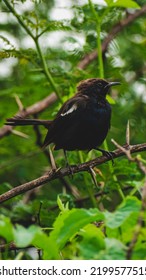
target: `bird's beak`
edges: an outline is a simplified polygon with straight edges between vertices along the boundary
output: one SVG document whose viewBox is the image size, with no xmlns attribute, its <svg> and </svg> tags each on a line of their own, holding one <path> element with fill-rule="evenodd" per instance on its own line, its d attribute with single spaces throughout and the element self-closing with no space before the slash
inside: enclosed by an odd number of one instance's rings
<svg viewBox="0 0 146 280">
<path fill-rule="evenodd" d="M 109 87 L 117 85 L 121 85 L 121 83 L 119 82 L 110 82 L 109 85 Z"/>
<path fill-rule="evenodd" d="M 104 88 L 104 92 L 106 95 L 110 87 L 118 85 L 122 85 L 121 84 L 120 82 L 109 82 Z"/>
</svg>

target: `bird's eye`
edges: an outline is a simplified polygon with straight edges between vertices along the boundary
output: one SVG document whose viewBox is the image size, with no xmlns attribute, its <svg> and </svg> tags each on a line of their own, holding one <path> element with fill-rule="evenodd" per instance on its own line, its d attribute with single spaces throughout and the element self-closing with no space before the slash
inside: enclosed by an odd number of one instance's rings
<svg viewBox="0 0 146 280">
<path fill-rule="evenodd" d="M 102 87 L 102 83 L 98 83 L 98 86 L 101 87 Z"/>
</svg>

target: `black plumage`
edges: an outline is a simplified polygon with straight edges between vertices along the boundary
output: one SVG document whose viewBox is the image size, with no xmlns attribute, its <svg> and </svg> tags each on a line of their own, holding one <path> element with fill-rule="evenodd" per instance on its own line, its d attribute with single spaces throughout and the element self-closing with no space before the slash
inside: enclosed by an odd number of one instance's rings
<svg viewBox="0 0 146 280">
<path fill-rule="evenodd" d="M 55 150 L 62 149 L 65 151 L 80 150 L 84 150 L 99 149 L 98 147 L 102 144 L 106 137 L 110 127 L 111 115 L 111 107 L 106 99 L 106 95 L 109 91 L 110 87 L 120 84 L 119 82 L 109 82 L 103 79 L 92 78 L 87 80 L 81 81 L 77 88 L 77 93 L 70 99 L 64 103 L 54 119 L 55 120 L 50 121 L 33 119 L 24 119 L 16 117 L 8 119 L 7 120 L 6 124 L 14 126 L 19 125 L 44 125 L 48 130 L 47 134 L 44 141 L 44 147 L 48 146 L 49 144 L 54 143 L 55 145 Z"/>
</svg>

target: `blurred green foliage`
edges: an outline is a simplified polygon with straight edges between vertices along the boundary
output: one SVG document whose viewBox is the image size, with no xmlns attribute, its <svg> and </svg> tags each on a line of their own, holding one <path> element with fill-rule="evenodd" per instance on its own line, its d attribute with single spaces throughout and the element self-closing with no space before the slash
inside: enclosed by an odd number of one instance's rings
<svg viewBox="0 0 146 280">
<path fill-rule="evenodd" d="M 18 252 L 7 250 L 1 254 L 1 259 L 15 259 L 22 249 L 21 259 L 33 258 L 26 247 L 31 246 L 41 249 L 41 259 L 126 259 L 128 247 L 136 230 L 141 206 L 142 193 L 141 189 L 144 184 L 144 177 L 136 162 L 129 162 L 125 156 L 115 160 L 114 166 L 106 163 L 95 169 L 98 187 L 94 185 L 91 175 L 87 172 L 75 174 L 72 178 L 68 177 L 50 182 L 42 187 L 7 201 L 0 206 L 0 241 L 2 245 L 14 241 L 16 246 L 21 248 Z M 16 101 L 18 97 L 25 108 L 36 103 L 52 93 L 56 88 L 62 98 L 37 115 L 38 118 L 53 119 L 61 104 L 76 92 L 76 86 L 79 81 L 87 78 L 100 76 L 98 58 L 92 61 L 84 68 L 79 68 L 78 64 L 91 53 L 97 50 L 97 25 L 89 3 L 80 4 L 70 1 L 71 5 L 64 8 L 71 14 L 70 19 L 64 19 L 52 18 L 52 12 L 55 8 L 55 1 L 26 1 L 9 1 L 2 0 L 0 4 L 1 12 L 5 15 L 0 28 L 1 32 L 0 39 L 1 48 L 0 53 L 1 62 L 0 91 L 1 104 L 0 111 L 0 123 L 2 128 L 6 118 L 14 116 L 19 109 Z M 122 29 L 110 43 L 103 57 L 104 75 L 106 79 L 121 82 L 121 86 L 113 89 L 111 93 L 112 103 L 112 118 L 111 127 L 107 140 L 109 150 L 115 149 L 110 140 L 114 139 L 121 145 L 125 144 L 125 136 L 127 121 L 130 120 L 130 138 L 131 144 L 145 143 L 146 121 L 145 70 L 146 20 L 145 16 L 140 16 Z M 20 127 L 14 129 L 26 134 L 28 138 L 21 137 L 13 133 L 1 139 L 0 154 L 0 190 L 1 194 L 16 186 L 34 179 L 40 176 L 50 168 L 49 159 L 36 143 L 37 137 L 35 130 L 31 127 Z M 128 12 L 132 15 L 145 4 L 145 0 L 134 1 L 128 0 L 120 1 L 107 0 L 107 6 L 94 5 L 101 27 L 101 44 L 115 26 L 126 18 Z M 143 222 L 131 256 L 132 259 L 146 259 L 146 234 Z M 54 154 L 58 168 L 65 166 L 65 162 L 62 151 L 55 151 Z M 74 164 L 80 163 L 81 157 L 77 151 L 68 153 L 69 163 Z M 86 161 L 101 155 L 96 150 L 89 153 L 82 153 L 82 160 Z M 6 1 L 17 12 L 21 21 L 18 21 L 6 4 Z M 41 138 L 44 139 L 46 132 L 45 128 L 40 127 Z M 144 163 L 146 155 L 142 152 L 141 157 Z M 43 61 L 39 51 L 39 47 L 43 56 Z M 21 27 L 23 22 L 27 28 Z M 33 37 L 29 34 L 27 29 L 29 29 Z M 45 72 L 47 66 L 49 74 Z"/>
</svg>

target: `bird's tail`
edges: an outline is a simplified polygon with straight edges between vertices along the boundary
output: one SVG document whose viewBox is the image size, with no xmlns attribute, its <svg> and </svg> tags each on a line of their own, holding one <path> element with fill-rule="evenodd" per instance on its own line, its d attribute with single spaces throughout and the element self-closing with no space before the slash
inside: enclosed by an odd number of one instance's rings
<svg viewBox="0 0 146 280">
<path fill-rule="evenodd" d="M 48 128 L 49 126 L 52 122 L 53 121 L 48 120 L 32 119 L 23 118 L 17 117 L 13 117 L 15 118 L 9 118 L 7 119 L 5 124 L 7 125 L 14 126 L 18 126 L 33 125 L 43 125 Z"/>
</svg>

